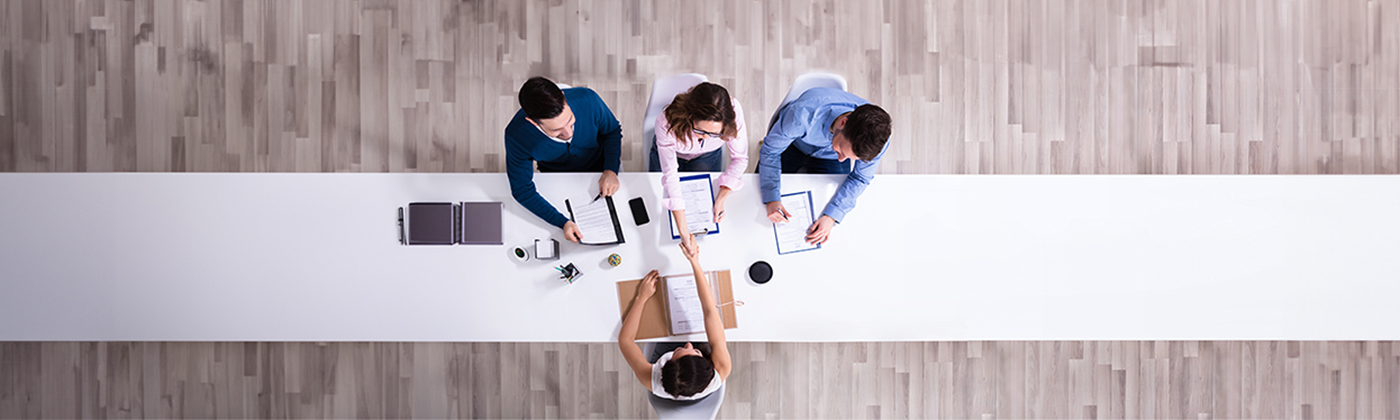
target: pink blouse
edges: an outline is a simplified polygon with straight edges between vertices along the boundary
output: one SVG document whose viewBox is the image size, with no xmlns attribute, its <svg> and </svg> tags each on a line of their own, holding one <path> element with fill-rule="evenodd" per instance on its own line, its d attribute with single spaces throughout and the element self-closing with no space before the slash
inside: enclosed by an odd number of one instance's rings
<svg viewBox="0 0 1400 420">
<path fill-rule="evenodd" d="M 717 150 L 723 145 L 727 145 L 731 160 L 718 178 L 719 187 L 728 187 L 733 191 L 738 191 L 744 185 L 741 176 L 746 167 L 748 159 L 747 154 L 748 140 L 742 107 L 737 99 L 730 97 L 736 116 L 737 135 L 731 139 L 706 139 L 702 145 L 699 139 L 691 139 L 689 146 L 680 144 L 672 133 L 664 112 L 658 115 L 655 124 L 656 145 L 661 169 L 664 195 L 662 205 L 665 210 L 685 210 L 685 204 L 680 190 L 677 158 L 690 159 Z"/>
</svg>

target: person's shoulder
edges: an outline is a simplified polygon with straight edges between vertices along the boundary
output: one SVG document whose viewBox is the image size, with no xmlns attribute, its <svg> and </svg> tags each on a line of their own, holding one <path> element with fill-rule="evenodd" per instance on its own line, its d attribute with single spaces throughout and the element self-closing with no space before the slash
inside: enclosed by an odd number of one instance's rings
<svg viewBox="0 0 1400 420">
<path fill-rule="evenodd" d="M 591 102 L 595 101 L 600 102 L 602 101 L 600 95 L 595 91 L 587 87 L 572 87 L 567 89 L 563 89 L 566 99 L 571 103 L 578 101 L 582 101 Z"/>
<path fill-rule="evenodd" d="M 804 92 L 800 97 L 822 102 L 840 102 L 869 103 L 866 100 L 848 91 L 831 87 L 817 87 Z"/>
<path fill-rule="evenodd" d="M 531 134 L 539 131 L 530 123 L 522 110 L 518 110 L 508 123 L 504 131 L 505 137 L 508 143 L 513 142 L 522 142 L 531 140 Z"/>
<path fill-rule="evenodd" d="M 800 95 L 798 99 L 808 99 L 823 98 L 842 95 L 842 94 L 847 93 L 843 90 L 831 87 L 815 87 L 807 90 Z"/>
<path fill-rule="evenodd" d="M 732 95 L 730 99 L 733 109 L 737 112 L 735 113 L 739 113 L 743 108 L 738 98 L 733 96 Z"/>
</svg>

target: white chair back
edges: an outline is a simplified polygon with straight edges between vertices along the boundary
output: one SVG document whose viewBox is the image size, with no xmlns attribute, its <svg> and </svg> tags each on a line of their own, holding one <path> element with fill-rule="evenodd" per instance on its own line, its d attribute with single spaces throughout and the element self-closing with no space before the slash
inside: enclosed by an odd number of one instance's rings
<svg viewBox="0 0 1400 420">
<path fill-rule="evenodd" d="M 686 91 L 699 84 L 707 81 L 707 77 L 703 74 L 693 73 L 685 73 L 658 78 L 654 83 L 643 120 L 643 133 L 644 147 L 642 151 L 644 169 L 650 166 L 650 151 L 655 141 L 655 120 L 665 107 L 671 103 L 675 96 Z"/>
<path fill-rule="evenodd" d="M 814 72 L 799 76 L 793 83 L 787 94 L 775 110 L 770 120 L 768 127 L 770 130 L 778 118 L 780 112 L 787 104 L 795 100 L 808 90 L 819 87 L 837 88 L 843 91 L 847 91 L 847 82 L 842 76 L 831 73 Z"/>
</svg>

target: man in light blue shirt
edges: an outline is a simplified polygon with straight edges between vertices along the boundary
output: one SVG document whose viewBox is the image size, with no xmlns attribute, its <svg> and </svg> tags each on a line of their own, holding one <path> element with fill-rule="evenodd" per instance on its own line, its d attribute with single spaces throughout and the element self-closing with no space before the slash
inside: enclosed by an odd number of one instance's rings
<svg viewBox="0 0 1400 420">
<path fill-rule="evenodd" d="M 840 222 L 854 207 L 857 199 L 873 179 L 880 160 L 887 149 L 890 132 L 890 116 L 883 109 L 859 97 L 839 89 L 829 88 L 812 88 L 781 109 L 777 120 L 764 139 L 760 152 L 758 167 L 761 194 L 769 219 L 775 223 L 786 222 L 790 215 L 781 203 L 781 173 L 796 173 L 803 168 L 812 173 L 843 174 L 848 175 L 820 216 L 808 230 L 807 242 L 817 244 L 825 243 L 829 238 L 833 225 Z M 847 160 L 854 160 L 854 171 Z"/>
</svg>

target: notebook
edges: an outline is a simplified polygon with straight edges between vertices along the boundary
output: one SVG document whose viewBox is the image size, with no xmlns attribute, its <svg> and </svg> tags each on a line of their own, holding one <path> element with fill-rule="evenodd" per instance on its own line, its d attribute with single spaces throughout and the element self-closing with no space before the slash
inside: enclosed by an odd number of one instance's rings
<svg viewBox="0 0 1400 420">
<path fill-rule="evenodd" d="M 406 208 L 400 208 L 400 243 L 406 245 L 503 245 L 502 216 L 503 204 L 499 202 L 464 202 L 458 203 L 435 202 L 431 203 L 410 203 Z"/>
</svg>

